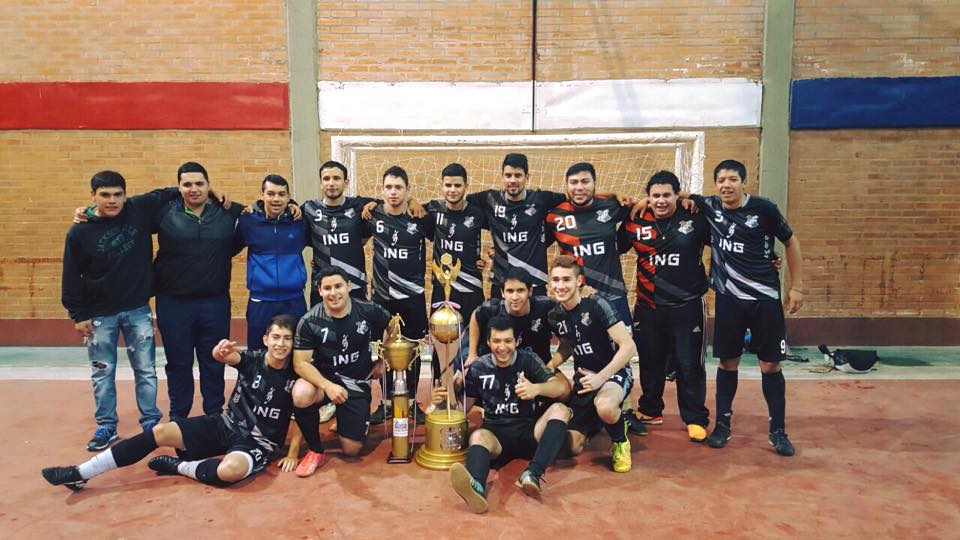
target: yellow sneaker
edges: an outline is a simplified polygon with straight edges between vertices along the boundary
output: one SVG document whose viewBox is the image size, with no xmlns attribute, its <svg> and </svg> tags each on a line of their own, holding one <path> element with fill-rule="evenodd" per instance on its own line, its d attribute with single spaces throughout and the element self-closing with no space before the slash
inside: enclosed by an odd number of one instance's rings
<svg viewBox="0 0 960 540">
<path fill-rule="evenodd" d="M 707 437 L 707 432 L 705 428 L 699 425 L 695 424 L 688 424 L 687 426 L 689 439 L 693 442 L 701 443 L 705 441 Z"/>
<path fill-rule="evenodd" d="M 614 442 L 611 449 L 612 463 L 612 467 L 615 472 L 624 473 L 628 472 L 632 469 L 631 448 L 629 439 L 622 442 Z"/>
</svg>

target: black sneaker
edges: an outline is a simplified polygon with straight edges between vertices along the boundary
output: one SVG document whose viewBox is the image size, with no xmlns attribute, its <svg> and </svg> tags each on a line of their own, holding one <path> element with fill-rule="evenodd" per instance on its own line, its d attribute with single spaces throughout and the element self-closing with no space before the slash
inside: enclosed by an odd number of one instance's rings
<svg viewBox="0 0 960 540">
<path fill-rule="evenodd" d="M 637 436 L 645 436 L 649 433 L 644 422 L 634 415 L 632 408 L 624 413 L 624 421 L 626 425 L 628 433 Z"/>
<path fill-rule="evenodd" d="M 148 467 L 153 470 L 162 475 L 174 475 L 178 474 L 178 465 L 183 461 L 177 457 L 166 455 L 161 455 L 153 458 L 148 462 Z"/>
<path fill-rule="evenodd" d="M 516 483 L 516 484 L 523 492 L 526 495 L 537 500 L 541 500 L 542 492 L 540 484 L 543 478 L 535 475 L 528 469 L 524 469 Z"/>
<path fill-rule="evenodd" d="M 732 436 L 732 432 L 730 427 L 727 423 L 718 422 L 715 426 L 713 431 L 707 439 L 707 444 L 713 448 L 724 448 Z"/>
<path fill-rule="evenodd" d="M 103 450 L 110 446 L 118 437 L 116 430 L 104 427 L 98 427 L 93 436 L 87 445 L 87 450 L 92 452 Z"/>
<path fill-rule="evenodd" d="M 790 457 L 795 455 L 795 449 L 784 430 L 779 428 L 778 430 L 774 431 L 769 434 L 769 441 L 778 455 Z"/>
<path fill-rule="evenodd" d="M 388 417 L 387 415 L 386 408 L 382 402 L 375 411 L 370 415 L 369 422 L 372 425 L 379 425 L 384 423 Z M 392 406 L 391 411 L 392 413 Z"/>
<path fill-rule="evenodd" d="M 86 481 L 81 476 L 76 466 L 59 467 L 51 467 L 42 469 L 42 475 L 51 485 L 63 485 L 73 491 L 79 491 L 86 485 Z"/>
<path fill-rule="evenodd" d="M 676 380 L 677 376 L 677 374 L 676 370 L 672 370 L 666 373 L 665 374 L 665 381 L 671 382 Z"/>
</svg>

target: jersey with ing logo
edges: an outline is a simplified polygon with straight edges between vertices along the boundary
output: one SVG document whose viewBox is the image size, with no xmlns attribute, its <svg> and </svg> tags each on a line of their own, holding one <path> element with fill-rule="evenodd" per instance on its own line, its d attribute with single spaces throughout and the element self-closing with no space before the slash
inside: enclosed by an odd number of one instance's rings
<svg viewBox="0 0 960 540">
<path fill-rule="evenodd" d="M 704 246 L 710 242 L 710 227 L 703 213 L 693 214 L 678 206 L 673 216 L 658 221 L 649 209 L 631 221 L 625 222 L 619 232 L 620 251 L 625 253 L 632 248 L 637 254 L 636 288 L 638 304 L 652 309 L 681 305 L 706 293 L 708 284 L 702 259 Z"/>
<path fill-rule="evenodd" d="M 629 216 L 629 207 L 621 206 L 615 198 L 608 196 L 596 196 L 588 205 L 578 206 L 569 201 L 561 203 L 551 210 L 546 217 L 547 230 L 555 237 L 561 252 L 574 256 L 583 270 L 587 285 L 592 287 L 607 297 L 621 297 L 627 295 L 617 243 L 617 226 Z"/>
<path fill-rule="evenodd" d="M 367 231 L 374 239 L 373 280 L 374 297 L 389 300 L 405 299 L 424 293 L 425 251 L 425 240 L 434 236 L 434 219 L 430 214 L 419 219 L 411 218 L 406 212 L 395 216 L 386 212 L 383 204 L 378 204 L 372 212 L 372 218 L 366 222 Z"/>
<path fill-rule="evenodd" d="M 349 314 L 341 318 L 334 318 L 325 309 L 322 303 L 316 305 L 303 316 L 298 324 L 294 342 L 295 350 L 313 350 L 313 363 L 323 376 L 338 383 L 345 382 L 349 390 L 365 391 L 340 377 L 341 376 L 359 382 L 369 388 L 369 382 L 365 381 L 373 367 L 370 351 L 370 342 L 380 340 L 389 320 L 389 313 L 377 303 L 352 299 Z"/>
<path fill-rule="evenodd" d="M 467 396 L 482 400 L 484 411 L 484 424 L 504 423 L 517 419 L 536 419 L 542 412 L 538 407 L 537 400 L 522 400 L 516 394 L 515 387 L 519 380 L 519 373 L 523 373 L 528 382 L 539 384 L 547 381 L 553 376 L 538 357 L 529 351 L 517 350 L 512 364 L 506 367 L 497 367 L 493 353 L 479 357 L 470 367 L 465 375 L 464 385 Z"/>
<path fill-rule="evenodd" d="M 362 209 L 366 204 L 376 200 L 364 197 L 345 197 L 340 206 L 328 206 L 321 200 L 309 200 L 302 206 L 303 218 L 308 222 L 310 229 L 310 239 L 313 250 L 312 270 L 314 290 L 317 284 L 316 280 L 321 272 L 331 267 L 336 267 L 345 271 L 349 278 L 351 289 L 365 289 L 367 282 L 363 244 L 368 238 L 361 215 Z"/>
<path fill-rule="evenodd" d="M 468 201 L 481 207 L 486 214 L 495 249 L 493 284 L 497 288 L 510 267 L 521 267 L 533 277 L 536 285 L 545 285 L 547 281 L 547 259 L 546 250 L 548 242 L 544 225 L 544 219 L 548 211 L 566 199 L 564 195 L 553 192 L 527 189 L 523 201 L 508 201 L 501 190 L 488 190 L 468 195 Z"/>
<path fill-rule="evenodd" d="M 426 208 L 434 222 L 435 229 L 433 237 L 433 259 L 438 265 L 442 255 L 446 253 L 461 261 L 460 271 L 456 279 L 451 285 L 452 289 L 462 293 L 483 292 L 483 278 L 481 270 L 475 266 L 481 255 L 481 230 L 487 228 L 486 216 L 478 205 L 467 203 L 463 210 L 449 210 L 444 200 L 434 200 L 427 203 Z M 434 275 L 433 284 L 436 288 L 441 286 Z"/>
<path fill-rule="evenodd" d="M 594 372 L 600 372 L 612 359 L 618 349 L 609 337 L 608 329 L 620 322 L 620 318 L 605 299 L 597 296 L 581 297 L 580 302 L 569 312 L 559 303 L 548 315 L 552 331 L 559 339 L 568 341 L 573 348 L 574 366 L 576 373 L 581 368 Z"/>
<path fill-rule="evenodd" d="M 487 327 L 490 320 L 496 316 L 507 316 L 511 321 L 517 341 L 517 349 L 524 349 L 532 351 L 544 362 L 548 362 L 550 358 L 550 350 L 551 332 L 548 320 L 548 314 L 558 303 L 547 296 L 532 296 L 529 298 L 530 310 L 526 315 L 518 316 L 510 315 L 504 300 L 495 298 L 485 301 L 476 311 L 476 318 L 480 331 L 480 339 L 477 353 L 482 355 L 490 352 L 487 342 L 489 331 Z"/>
<path fill-rule="evenodd" d="M 265 362 L 266 351 L 241 351 L 241 361 L 235 367 L 238 372 L 238 378 L 226 410 L 222 413 L 222 417 L 229 428 L 246 437 L 252 437 L 262 446 L 272 451 L 278 450 L 284 443 L 293 405 L 291 391 L 297 376 L 292 367 L 292 361 L 288 360 L 286 367 L 279 369 L 272 368 Z"/>
<path fill-rule="evenodd" d="M 724 209 L 718 196 L 705 197 L 700 195 L 691 195 L 692 199 L 697 203 L 711 227 L 711 283 L 716 293 L 730 295 L 745 300 L 780 299 L 780 284 L 779 273 L 772 262 L 777 256 L 774 250 L 775 238 L 785 243 L 792 237 L 793 233 L 786 220 L 772 201 L 762 197 L 748 195 L 742 206 L 735 209 Z"/>
</svg>

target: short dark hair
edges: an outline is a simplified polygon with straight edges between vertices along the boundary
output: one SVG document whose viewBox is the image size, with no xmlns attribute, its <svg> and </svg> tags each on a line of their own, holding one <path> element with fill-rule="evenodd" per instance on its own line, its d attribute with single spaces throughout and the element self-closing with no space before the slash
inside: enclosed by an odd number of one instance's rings
<svg viewBox="0 0 960 540">
<path fill-rule="evenodd" d="M 265 191 L 265 184 L 268 182 L 277 185 L 285 187 L 289 192 L 289 185 L 287 180 L 283 177 L 279 175 L 275 174 L 268 174 L 263 180 L 261 186 L 261 191 Z"/>
<path fill-rule="evenodd" d="M 553 268 L 575 269 L 578 276 L 582 274 L 582 270 L 576 257 L 568 254 L 561 254 L 554 259 Z"/>
<path fill-rule="evenodd" d="M 468 181 L 467 172 L 465 168 L 461 164 L 457 163 L 451 163 L 444 167 L 441 173 L 441 177 L 463 177 L 465 185 Z"/>
<path fill-rule="evenodd" d="M 399 166 L 395 165 L 388 168 L 384 173 L 382 177 L 382 183 L 387 176 L 391 176 L 400 178 L 405 182 L 405 186 L 409 186 L 409 181 L 408 176 L 405 170 Z"/>
<path fill-rule="evenodd" d="M 118 172 L 108 170 L 104 170 L 93 175 L 90 181 L 91 191 L 95 193 L 99 188 L 116 187 L 121 187 L 125 193 L 126 189 L 126 183 L 124 177 Z"/>
<path fill-rule="evenodd" d="M 322 173 L 322 169 L 333 168 L 337 168 L 342 171 L 344 180 L 348 180 L 348 175 L 347 168 L 342 163 L 333 160 L 329 160 L 322 164 L 319 169 L 318 174 Z"/>
<path fill-rule="evenodd" d="M 340 276 L 349 286 L 350 281 L 345 271 L 338 267 L 331 266 L 325 269 L 320 272 L 318 277 L 317 284 L 318 288 L 324 278 L 332 276 Z"/>
<path fill-rule="evenodd" d="M 516 338 L 516 334 L 512 322 L 508 316 L 498 315 L 491 318 L 487 324 L 488 331 L 488 340 L 493 330 L 500 331 L 511 330 Z"/>
<path fill-rule="evenodd" d="M 504 167 L 509 166 L 522 169 L 525 175 L 529 174 L 528 160 L 526 155 L 518 153 L 509 153 L 504 158 L 501 167 L 501 171 Z"/>
<path fill-rule="evenodd" d="M 266 328 L 265 335 L 269 334 L 271 328 L 275 326 L 281 329 L 285 329 L 291 331 L 292 333 L 296 333 L 296 329 L 298 322 L 296 318 L 287 314 L 282 314 L 272 317 Z"/>
<path fill-rule="evenodd" d="M 579 162 L 569 167 L 567 170 L 564 178 L 566 179 L 575 174 L 582 172 L 589 172 L 593 180 L 596 180 L 596 172 L 594 167 L 591 163 L 587 162 Z"/>
<path fill-rule="evenodd" d="M 179 168 L 177 174 L 177 183 L 179 184 L 181 180 L 181 175 L 185 173 L 193 173 L 197 172 L 202 173 L 205 180 L 209 181 L 208 175 L 206 170 L 203 166 L 198 163 L 194 162 L 184 162 Z"/>
<path fill-rule="evenodd" d="M 516 266 L 510 266 L 508 269 L 503 278 L 501 285 L 501 291 L 508 280 L 520 281 L 526 285 L 528 289 L 532 289 L 533 285 L 533 279 L 529 273 L 523 268 Z"/>
<path fill-rule="evenodd" d="M 730 159 L 721 161 L 715 168 L 713 175 L 714 181 L 716 181 L 718 174 L 720 170 L 732 170 L 737 172 L 743 182 L 747 181 L 747 171 L 745 165 L 738 161 Z"/>
<path fill-rule="evenodd" d="M 646 185 L 645 191 L 648 195 L 653 185 L 670 185 L 675 193 L 679 193 L 681 190 L 679 178 L 674 173 L 665 170 L 661 170 L 652 175 Z"/>
</svg>

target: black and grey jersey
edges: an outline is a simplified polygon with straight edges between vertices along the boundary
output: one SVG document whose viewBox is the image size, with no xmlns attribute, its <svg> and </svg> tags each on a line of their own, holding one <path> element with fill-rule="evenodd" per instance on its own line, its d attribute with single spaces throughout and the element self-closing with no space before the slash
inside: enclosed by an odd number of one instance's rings
<svg viewBox="0 0 960 540">
<path fill-rule="evenodd" d="M 748 195 L 743 205 L 735 209 L 724 209 L 718 196 L 705 197 L 700 195 L 691 195 L 707 218 L 712 229 L 711 244 L 711 283 L 716 293 L 733 296 L 745 300 L 780 299 L 780 283 L 779 274 L 772 262 L 777 256 L 774 250 L 775 238 L 786 243 L 794 234 L 775 203 L 766 198 Z"/>
<path fill-rule="evenodd" d="M 569 312 L 559 303 L 549 314 L 550 329 L 562 340 L 568 341 L 573 347 L 574 367 L 577 372 L 581 368 L 594 372 L 602 370 L 613 358 L 618 348 L 607 333 L 609 329 L 621 322 L 620 318 L 606 300 L 599 296 L 581 297 L 580 302 Z"/>
<path fill-rule="evenodd" d="M 481 207 L 486 214 L 495 249 L 494 272 L 492 283 L 493 287 L 499 287 L 508 269 L 512 267 L 520 267 L 527 271 L 534 279 L 535 285 L 545 286 L 548 280 L 546 249 L 549 243 L 544 226 L 544 220 L 548 211 L 567 198 L 563 194 L 539 190 L 526 190 L 524 199 L 520 201 L 509 201 L 501 190 L 487 190 L 468 195 L 468 201 Z"/>
<path fill-rule="evenodd" d="M 485 301 L 476 311 L 476 317 L 480 332 L 480 339 L 478 347 L 478 354 L 482 355 L 490 352 L 487 342 L 489 334 L 488 323 L 494 316 L 507 316 L 511 320 L 517 342 L 517 350 L 526 349 L 534 353 L 544 362 L 550 362 L 550 343 L 552 335 L 548 319 L 549 312 L 557 306 L 557 302 L 545 296 L 533 296 L 529 298 L 530 310 L 526 315 L 520 316 L 510 315 L 503 300 L 496 298 Z"/>
<path fill-rule="evenodd" d="M 637 305 L 651 308 L 679 306 L 706 293 L 708 285 L 702 258 L 704 246 L 710 243 L 710 226 L 703 213 L 694 214 L 678 207 L 674 215 L 665 219 L 657 220 L 650 209 L 621 225 L 619 233 L 620 250 L 624 252 L 634 249 L 637 255 L 636 279 Z"/>
<path fill-rule="evenodd" d="M 297 376 L 289 359 L 285 368 L 276 369 L 268 365 L 265 358 L 266 351 L 242 351 L 240 361 L 235 367 L 238 372 L 238 378 L 226 410 L 221 415 L 228 427 L 243 436 L 252 438 L 265 448 L 274 453 L 284 445 L 293 405 L 291 391 Z"/>
<path fill-rule="evenodd" d="M 468 202 L 463 210 L 449 210 L 444 200 L 432 200 L 426 204 L 426 209 L 434 220 L 435 229 L 433 237 L 433 260 L 439 264 L 440 258 L 443 254 L 450 254 L 454 259 L 462 262 L 457 278 L 451 285 L 452 289 L 464 293 L 483 293 L 483 272 L 475 266 L 481 255 L 481 230 L 488 228 L 485 214 L 479 206 Z M 434 275 L 433 282 L 434 287 L 442 286 Z"/>
<path fill-rule="evenodd" d="M 619 224 L 629 217 L 630 207 L 622 206 L 615 197 L 598 195 L 587 205 L 579 206 L 567 201 L 560 203 L 547 214 L 546 223 L 548 233 L 553 235 L 562 253 L 574 256 L 583 271 L 586 283 L 607 298 L 627 296 L 617 242 L 617 229 Z"/>
<path fill-rule="evenodd" d="M 312 286 L 316 289 L 318 274 L 331 267 L 340 268 L 348 275 L 351 289 L 366 290 L 365 255 L 363 246 L 368 236 L 361 215 L 364 205 L 376 200 L 364 197 L 346 197 L 339 206 L 328 206 L 321 200 L 310 200 L 304 203 L 302 209 L 303 217 L 309 224 L 311 245 L 313 249 L 312 270 Z"/>
<path fill-rule="evenodd" d="M 329 379 L 342 382 L 348 389 L 362 391 L 369 388 L 369 381 L 366 380 L 373 366 L 370 350 L 370 343 L 381 339 L 388 323 L 390 315 L 380 304 L 355 299 L 351 299 L 350 311 L 345 317 L 335 318 L 326 311 L 322 303 L 313 306 L 299 321 L 294 341 L 294 348 L 298 350 L 313 350 L 313 363 L 323 376 Z M 357 385 L 364 385 L 366 389 L 360 389 Z"/>
<path fill-rule="evenodd" d="M 496 424 L 521 419 L 536 419 L 543 413 L 538 404 L 538 400 L 523 400 L 516 395 L 515 387 L 519 380 L 518 374 L 522 372 L 528 381 L 538 384 L 548 381 L 553 376 L 538 357 L 531 352 L 517 349 L 513 361 L 508 367 L 497 367 L 493 354 L 487 354 L 478 358 L 468 369 L 464 378 L 464 385 L 467 396 L 482 400 L 484 411 L 484 423 Z"/>
<path fill-rule="evenodd" d="M 372 218 L 366 222 L 367 231 L 374 239 L 373 282 L 374 297 L 386 300 L 401 300 L 424 294 L 424 274 L 426 266 L 425 239 L 432 239 L 434 232 L 434 221 L 430 215 L 417 219 L 406 214 L 394 215 L 387 213 L 382 203 L 376 206 L 372 212 Z"/>
</svg>

